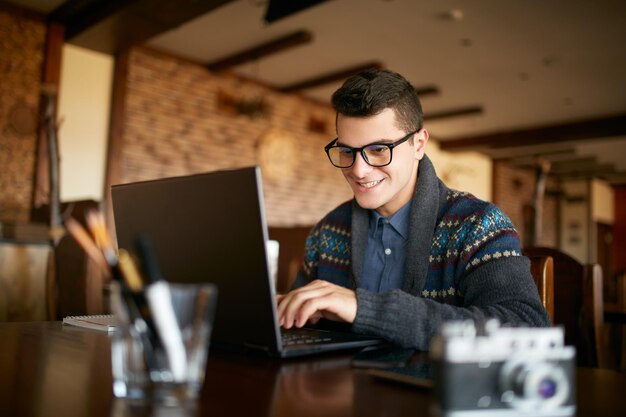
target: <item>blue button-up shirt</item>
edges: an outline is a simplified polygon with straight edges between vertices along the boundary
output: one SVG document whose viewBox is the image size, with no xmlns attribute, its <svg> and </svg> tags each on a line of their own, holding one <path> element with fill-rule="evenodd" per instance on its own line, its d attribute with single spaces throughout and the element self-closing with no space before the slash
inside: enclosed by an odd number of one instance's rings
<svg viewBox="0 0 626 417">
<path fill-rule="evenodd" d="M 401 288 L 404 276 L 404 267 L 406 256 L 406 243 L 408 238 L 410 202 L 409 202 L 389 218 L 384 217 L 374 210 L 370 211 L 368 238 L 365 256 L 361 288 L 378 293 L 382 293 L 397 288 Z"/>
</svg>

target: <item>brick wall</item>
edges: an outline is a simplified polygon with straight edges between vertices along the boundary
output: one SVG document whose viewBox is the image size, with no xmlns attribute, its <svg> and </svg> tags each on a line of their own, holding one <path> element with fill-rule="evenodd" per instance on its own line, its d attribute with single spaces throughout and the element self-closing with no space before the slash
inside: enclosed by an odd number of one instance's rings
<svg viewBox="0 0 626 417">
<path fill-rule="evenodd" d="M 281 94 L 258 84 L 230 76 L 211 73 L 200 65 L 146 49 L 135 49 L 131 54 L 126 102 L 126 113 L 121 158 L 121 183 L 259 164 L 262 153 L 259 143 L 264 134 L 272 129 L 289 138 L 290 150 L 270 162 L 281 167 L 264 173 L 265 198 L 269 224 L 275 227 L 308 226 L 316 222 L 321 216 L 352 195 L 340 172 L 328 164 L 322 148 L 334 135 L 334 113 L 330 107 L 291 95 Z M 46 30 L 44 22 L 0 10 L 0 221 L 24 221 L 28 219 L 32 189 L 41 71 Z M 531 202 L 534 177 L 531 171 L 517 170 L 500 161 L 495 168 L 493 199 L 511 218 L 523 235 L 523 205 Z M 263 97 L 269 111 L 265 117 L 251 117 L 221 111 L 217 106 L 220 92 L 242 99 Z M 556 244 L 556 199 L 545 198 L 543 242 Z M 316 123 L 315 132 L 310 129 L 312 118 Z"/>
<path fill-rule="evenodd" d="M 37 133 L 37 118 L 46 27 L 43 22 L 0 10 L 0 222 L 28 221 L 31 200 Z"/>
<path fill-rule="evenodd" d="M 495 160 L 493 166 L 493 185 L 494 189 L 493 194 L 494 203 L 500 207 L 509 217 L 519 232 L 522 243 L 527 229 L 530 225 L 525 219 L 524 208 L 532 205 L 535 182 L 535 174 L 533 170 L 517 168 L 506 162 Z M 544 198 L 542 229 L 542 235 L 538 245 L 544 246 L 557 247 L 558 241 L 558 197 L 552 193 L 557 190 L 558 184 L 549 176 L 546 187 L 546 194 Z"/>
<path fill-rule="evenodd" d="M 230 76 L 213 74 L 199 65 L 146 49 L 135 49 L 130 53 L 124 129 L 121 151 L 121 183 L 259 164 L 264 151 L 272 151 L 269 159 L 274 168 L 271 172 L 264 169 L 264 191 L 269 226 L 281 227 L 312 225 L 328 211 L 352 195 L 339 170 L 330 166 L 322 149 L 334 136 L 334 113 L 330 107 L 290 95 L 278 93 L 258 84 Z M 251 99 L 262 97 L 268 109 L 267 116 L 252 117 L 227 111 L 218 106 L 220 93 L 240 99 Z M 278 146 L 275 142 L 262 149 L 259 141 L 269 129 L 284 139 Z M 325 127 L 322 133 L 314 132 L 309 129 L 312 118 Z"/>
</svg>

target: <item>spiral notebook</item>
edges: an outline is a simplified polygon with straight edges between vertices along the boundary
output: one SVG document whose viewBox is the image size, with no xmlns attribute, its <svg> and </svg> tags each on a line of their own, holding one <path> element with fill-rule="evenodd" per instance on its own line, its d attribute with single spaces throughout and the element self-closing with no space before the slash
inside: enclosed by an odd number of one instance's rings
<svg viewBox="0 0 626 417">
<path fill-rule="evenodd" d="M 83 316 L 68 316 L 63 319 L 63 325 L 68 325 L 85 328 L 97 330 L 110 332 L 115 329 L 115 324 L 114 320 L 113 315 L 87 315 Z"/>
</svg>

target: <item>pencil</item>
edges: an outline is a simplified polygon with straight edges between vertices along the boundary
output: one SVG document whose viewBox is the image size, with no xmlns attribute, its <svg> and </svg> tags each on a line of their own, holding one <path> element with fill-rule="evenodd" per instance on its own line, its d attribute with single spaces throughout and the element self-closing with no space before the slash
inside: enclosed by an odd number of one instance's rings
<svg viewBox="0 0 626 417">
<path fill-rule="evenodd" d="M 121 271 L 122 275 L 126 282 L 130 290 L 134 292 L 138 292 L 142 290 L 143 286 L 143 282 L 140 275 L 137 267 L 134 261 L 129 253 L 124 249 L 120 249 L 118 257 L 118 264 Z"/>
<path fill-rule="evenodd" d="M 98 248 L 82 225 L 73 218 L 69 217 L 64 222 L 67 229 L 72 236 L 80 245 L 88 256 L 90 258 L 101 268 L 108 273 L 110 273 L 110 268 L 102 253 Z"/>
<path fill-rule="evenodd" d="M 109 265 L 113 265 L 117 263 L 117 258 L 112 240 L 107 230 L 103 214 L 96 210 L 90 210 L 86 212 L 86 218 L 88 226 L 98 246 L 102 252 Z"/>
</svg>

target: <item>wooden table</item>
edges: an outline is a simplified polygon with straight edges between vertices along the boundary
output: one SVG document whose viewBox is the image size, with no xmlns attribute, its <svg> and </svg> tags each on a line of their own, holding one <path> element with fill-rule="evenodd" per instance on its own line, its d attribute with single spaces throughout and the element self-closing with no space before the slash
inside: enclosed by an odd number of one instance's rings
<svg viewBox="0 0 626 417">
<path fill-rule="evenodd" d="M 345 354 L 286 361 L 280 361 L 211 351 L 206 379 L 198 409 L 190 415 L 216 416 L 429 416 L 434 394 L 429 390 L 390 382 L 372 377 L 366 371 L 349 367 L 350 355 Z M 181 415 L 175 410 L 147 410 L 128 407 L 125 402 L 114 399 L 111 389 L 110 348 L 108 335 L 101 332 L 62 326 L 59 322 L 31 322 L 27 323 L 0 323 L 0 416 L 122 417 L 126 415 Z M 577 373 L 578 416 L 607 416 L 626 415 L 626 409 L 623 398 L 626 392 L 626 375 L 611 371 L 580 368 Z"/>
</svg>

